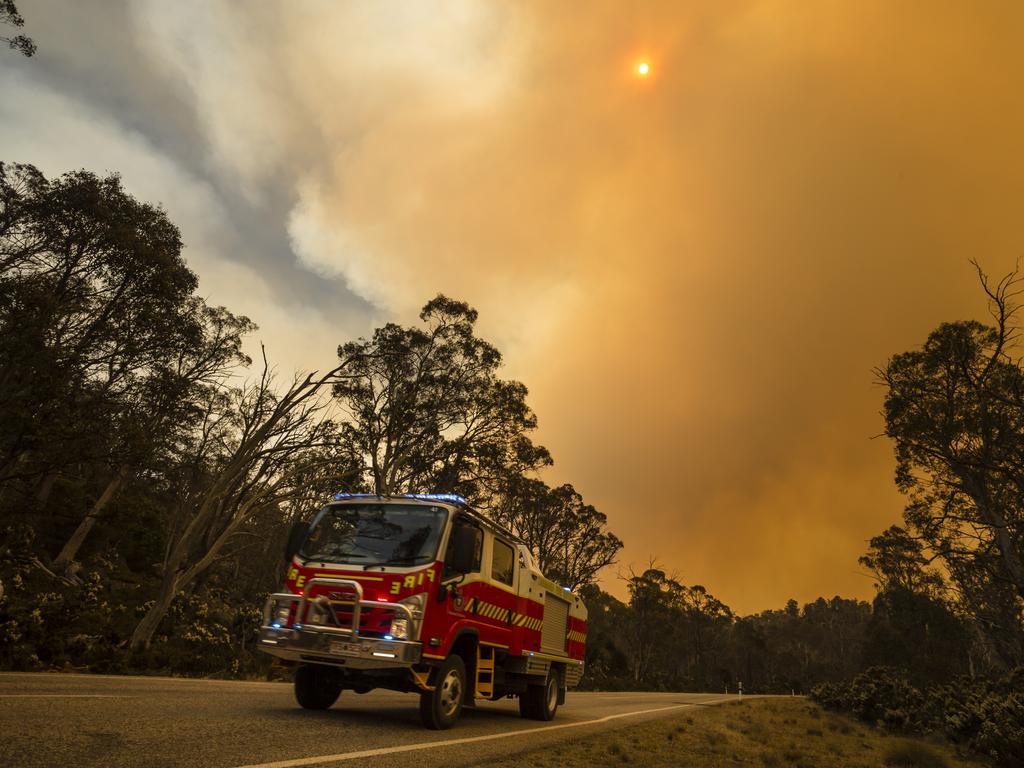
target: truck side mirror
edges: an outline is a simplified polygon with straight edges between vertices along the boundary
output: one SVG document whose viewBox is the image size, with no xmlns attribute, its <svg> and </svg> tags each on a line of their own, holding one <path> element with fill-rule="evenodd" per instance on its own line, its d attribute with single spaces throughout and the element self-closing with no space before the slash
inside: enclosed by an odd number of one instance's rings
<svg viewBox="0 0 1024 768">
<path fill-rule="evenodd" d="M 301 547 L 305 540 L 309 532 L 309 524 L 302 521 L 293 522 L 290 529 L 287 543 L 285 549 L 285 562 L 290 563 Z"/>
<path fill-rule="evenodd" d="M 477 539 L 480 534 L 478 529 L 468 526 L 459 525 L 453 528 L 445 564 L 448 571 L 459 574 L 465 574 L 474 570 L 476 566 Z"/>
</svg>

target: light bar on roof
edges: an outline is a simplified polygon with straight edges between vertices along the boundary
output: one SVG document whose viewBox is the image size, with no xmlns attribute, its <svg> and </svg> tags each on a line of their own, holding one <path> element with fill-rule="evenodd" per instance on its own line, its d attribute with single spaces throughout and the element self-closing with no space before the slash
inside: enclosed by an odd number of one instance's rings
<svg viewBox="0 0 1024 768">
<path fill-rule="evenodd" d="M 462 496 L 455 494 L 403 494 L 395 496 L 395 498 L 409 498 L 418 500 L 433 501 L 437 501 L 461 504 L 469 506 L 468 501 Z M 339 492 L 334 496 L 334 500 L 370 498 L 383 498 L 375 494 Z"/>
<path fill-rule="evenodd" d="M 463 504 L 469 506 L 468 501 L 462 496 L 454 494 L 445 494 L 410 494 L 404 495 L 408 498 L 412 498 L 420 500 L 438 501 Z"/>
</svg>

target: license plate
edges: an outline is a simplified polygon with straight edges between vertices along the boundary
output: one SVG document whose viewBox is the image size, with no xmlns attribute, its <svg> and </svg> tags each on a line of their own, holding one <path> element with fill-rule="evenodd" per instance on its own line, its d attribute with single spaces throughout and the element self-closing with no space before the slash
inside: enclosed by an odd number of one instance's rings
<svg viewBox="0 0 1024 768">
<path fill-rule="evenodd" d="M 339 641 L 331 641 L 329 648 L 329 652 L 334 655 L 348 655 L 359 656 L 361 649 L 360 643 Z"/>
</svg>

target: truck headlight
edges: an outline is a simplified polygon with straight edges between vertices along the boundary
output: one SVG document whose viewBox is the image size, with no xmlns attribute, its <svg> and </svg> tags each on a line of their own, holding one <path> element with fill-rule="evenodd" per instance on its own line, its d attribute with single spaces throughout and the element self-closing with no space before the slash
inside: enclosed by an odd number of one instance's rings
<svg viewBox="0 0 1024 768">
<path fill-rule="evenodd" d="M 390 627 L 389 633 L 395 640 L 405 640 L 409 639 L 409 624 L 408 619 L 402 618 L 392 619 Z"/>
<path fill-rule="evenodd" d="M 288 599 L 280 599 L 270 598 L 265 609 L 265 623 L 275 628 L 287 627 L 291 618 L 291 611 L 295 601 Z"/>
<path fill-rule="evenodd" d="M 403 615 L 397 617 L 392 620 L 389 633 L 395 640 L 411 640 L 415 638 L 419 630 L 420 621 L 423 615 L 423 609 L 426 599 L 426 593 L 421 593 L 398 601 L 409 608 L 413 617 L 412 622 Z"/>
<path fill-rule="evenodd" d="M 422 619 L 423 609 L 426 599 L 426 593 L 419 593 L 403 599 L 398 602 L 409 607 L 415 620 Z"/>
</svg>

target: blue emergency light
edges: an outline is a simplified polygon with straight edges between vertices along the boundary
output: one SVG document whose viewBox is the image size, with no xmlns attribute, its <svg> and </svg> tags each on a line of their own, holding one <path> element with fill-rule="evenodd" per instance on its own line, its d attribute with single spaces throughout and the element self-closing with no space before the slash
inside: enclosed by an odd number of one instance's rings
<svg viewBox="0 0 1024 768">
<path fill-rule="evenodd" d="M 469 506 L 468 501 L 462 496 L 454 494 L 445 494 L 409 494 L 405 497 L 421 500 L 449 502 L 461 504 Z"/>
<path fill-rule="evenodd" d="M 440 494 L 401 494 L 395 498 L 409 498 L 418 500 L 447 502 L 461 504 L 469 506 L 468 501 L 460 495 L 439 493 Z M 334 500 L 369 498 L 382 498 L 376 494 L 340 492 L 334 495 Z"/>
</svg>

